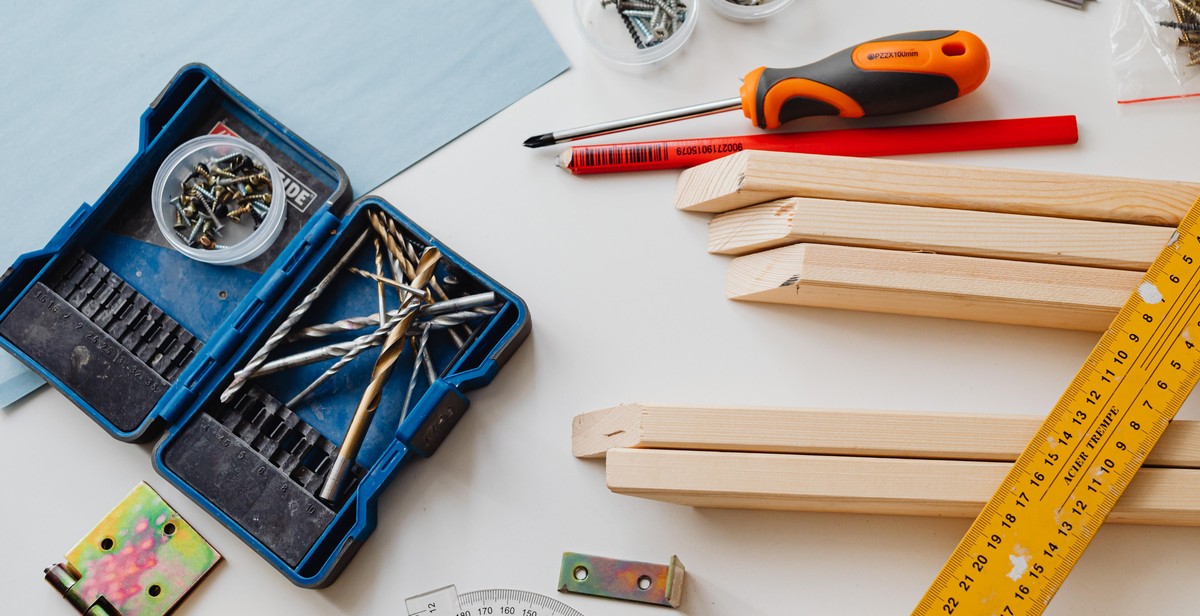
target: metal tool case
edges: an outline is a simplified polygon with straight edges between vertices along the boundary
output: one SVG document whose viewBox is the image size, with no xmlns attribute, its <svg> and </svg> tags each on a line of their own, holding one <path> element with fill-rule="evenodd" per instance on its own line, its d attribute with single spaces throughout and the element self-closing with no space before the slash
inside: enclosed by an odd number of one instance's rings
<svg viewBox="0 0 1200 616">
<path fill-rule="evenodd" d="M 83 204 L 43 249 L 21 256 L 0 280 L 0 344 L 61 391 L 112 436 L 135 443 L 160 438 L 153 452 L 156 469 L 299 586 L 318 587 L 332 582 L 375 526 L 376 500 L 399 469 L 414 456 L 431 456 L 468 407 L 467 391 L 487 384 L 529 333 L 530 321 L 524 301 L 440 243 L 382 199 L 366 198 L 350 204 L 349 180 L 339 166 L 267 114 L 204 65 L 185 66 L 143 114 L 137 154 L 95 204 Z M 407 383 L 389 383 L 342 497 L 330 505 L 315 497 L 370 375 L 372 360 L 361 357 L 328 382 L 319 393 L 291 410 L 283 404 L 325 368 L 319 364 L 258 379 L 226 405 L 219 397 L 234 375 L 356 239 L 370 228 L 369 216 L 383 214 L 413 246 L 440 249 L 439 275 L 454 282 L 454 294 L 495 292 L 497 310 L 472 324 L 465 339 L 431 336 L 429 355 L 437 379 L 417 386 L 410 407 L 400 409 Z M 160 164 L 180 143 L 207 133 L 235 134 L 265 150 L 283 171 L 289 207 L 286 228 L 268 252 L 241 266 L 219 267 L 188 259 L 165 244 L 150 212 L 150 184 Z M 308 313 L 305 323 L 374 311 L 375 284 L 341 273 Z M 410 346 L 397 363 L 398 375 L 414 369 L 415 354 Z"/>
</svg>

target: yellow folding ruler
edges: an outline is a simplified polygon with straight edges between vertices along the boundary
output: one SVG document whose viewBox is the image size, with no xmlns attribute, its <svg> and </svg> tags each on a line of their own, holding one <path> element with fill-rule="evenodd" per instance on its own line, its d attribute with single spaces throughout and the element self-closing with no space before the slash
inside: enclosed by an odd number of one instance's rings
<svg viewBox="0 0 1200 616">
<path fill-rule="evenodd" d="M 1092 353 L 955 551 L 913 613 L 917 615 L 1041 615 L 1200 377 L 1200 202 L 1199 198 Z"/>
</svg>

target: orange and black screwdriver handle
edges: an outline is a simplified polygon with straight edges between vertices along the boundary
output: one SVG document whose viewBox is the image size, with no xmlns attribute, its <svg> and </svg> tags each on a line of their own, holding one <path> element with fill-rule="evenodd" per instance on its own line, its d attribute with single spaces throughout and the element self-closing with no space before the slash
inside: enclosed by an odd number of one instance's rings
<svg viewBox="0 0 1200 616">
<path fill-rule="evenodd" d="M 975 34 L 960 30 L 911 32 L 872 40 L 844 50 L 812 64 L 790 69 L 757 68 L 745 77 L 740 93 L 744 114 L 759 128 L 773 129 L 789 121 L 802 117 L 834 115 L 847 118 L 893 114 L 921 109 L 952 100 L 975 90 L 985 80 L 989 67 L 987 47 Z"/>
</svg>

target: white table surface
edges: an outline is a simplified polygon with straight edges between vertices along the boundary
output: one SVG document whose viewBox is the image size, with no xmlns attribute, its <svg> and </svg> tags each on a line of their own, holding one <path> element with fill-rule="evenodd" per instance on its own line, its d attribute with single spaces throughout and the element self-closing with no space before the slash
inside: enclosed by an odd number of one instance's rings
<svg viewBox="0 0 1200 616">
<path fill-rule="evenodd" d="M 970 523 L 963 519 L 701 510 L 615 495 L 605 489 L 603 462 L 575 460 L 569 453 L 572 416 L 623 402 L 791 406 L 1033 414 L 1051 408 L 1097 339 L 1095 334 L 818 309 L 734 303 L 722 297 L 727 258 L 705 253 L 706 216 L 680 213 L 671 205 L 676 172 L 577 178 L 553 167 L 555 147 L 531 152 L 518 144 L 532 134 L 735 95 L 740 77 L 752 67 L 805 64 L 860 40 L 909 30 L 964 28 L 979 34 L 992 50 L 992 72 L 980 90 L 959 101 L 914 116 L 873 121 L 871 125 L 1076 114 L 1082 135 L 1077 146 L 922 156 L 927 161 L 1197 181 L 1198 102 L 1117 107 L 1109 47 L 1114 0 L 1092 3 L 1082 12 L 1039 0 L 948 0 L 913 2 L 802 0 L 765 25 L 735 25 L 708 11 L 682 55 L 656 74 L 631 76 L 603 65 L 575 31 L 569 1 L 535 0 L 539 10 L 575 67 L 377 190 L 436 236 L 529 301 L 534 332 L 490 387 L 472 394 L 473 407 L 434 458 L 408 467 L 379 502 L 379 527 L 337 583 L 321 591 L 298 589 L 151 469 L 149 448 L 111 440 L 60 394 L 48 388 L 0 414 L 0 528 L 0 613 L 69 615 L 70 607 L 40 579 L 42 568 L 56 561 L 139 480 L 147 480 L 227 558 L 177 614 L 404 614 L 402 598 L 453 582 L 462 591 L 496 587 L 524 589 L 558 597 L 589 616 L 669 613 L 660 608 L 555 593 L 560 554 L 566 550 L 661 562 L 677 553 L 689 570 L 682 612 L 693 615 L 909 614 Z M 1191 528 L 1104 526 L 1046 613 L 1059 615 L 1178 614 L 1200 611 L 1200 533 Z M 751 133 L 740 114 L 726 114 L 629 134 L 630 139 Z M 1180 416 L 1197 418 L 1197 404 L 1191 400 Z M 812 127 L 845 126 L 822 119 Z"/>
</svg>

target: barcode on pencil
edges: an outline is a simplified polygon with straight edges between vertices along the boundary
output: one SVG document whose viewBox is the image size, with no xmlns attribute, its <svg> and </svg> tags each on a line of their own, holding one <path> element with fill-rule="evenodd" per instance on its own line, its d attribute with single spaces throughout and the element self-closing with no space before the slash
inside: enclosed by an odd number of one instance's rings
<svg viewBox="0 0 1200 616">
<path fill-rule="evenodd" d="M 592 147 L 584 148 L 577 160 L 586 167 L 659 162 L 666 160 L 668 156 L 668 147 L 660 144 L 649 144 L 645 145 L 628 145 L 609 147 Z"/>
</svg>

